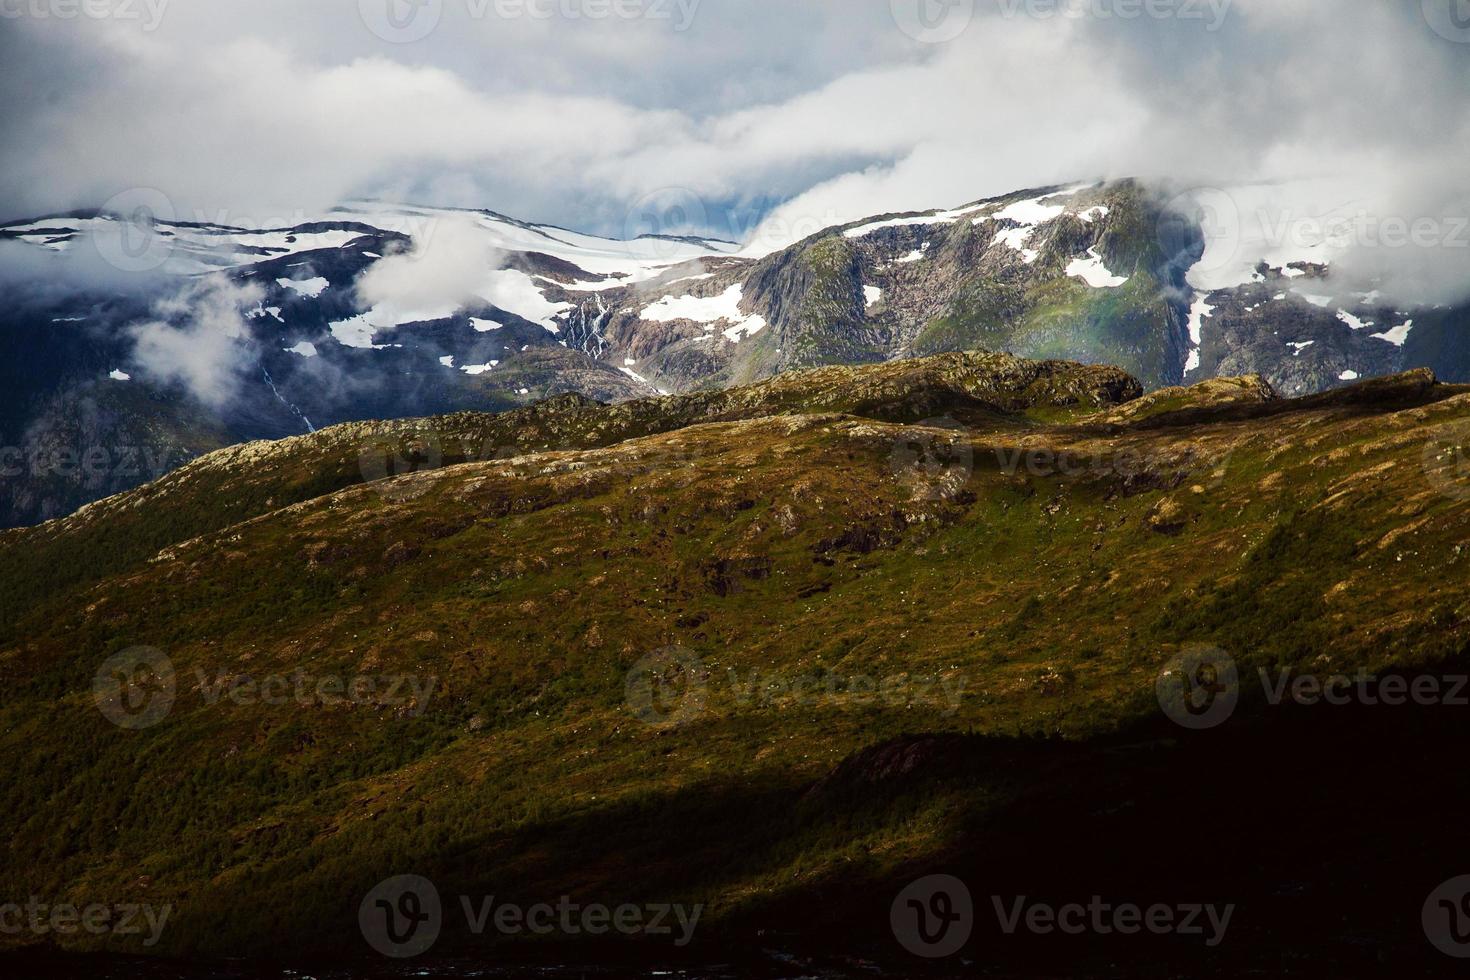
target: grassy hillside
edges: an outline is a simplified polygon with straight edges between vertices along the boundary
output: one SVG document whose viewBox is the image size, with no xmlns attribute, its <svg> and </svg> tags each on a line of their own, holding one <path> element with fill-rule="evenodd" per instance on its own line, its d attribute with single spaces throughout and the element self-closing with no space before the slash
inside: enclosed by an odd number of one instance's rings
<svg viewBox="0 0 1470 980">
<path fill-rule="evenodd" d="M 1470 433 L 1470 393 L 1411 375 L 1301 401 L 1282 401 L 1254 382 L 1174 389 L 1130 409 L 1139 387 L 1113 370 L 949 354 L 929 361 L 791 375 L 752 389 L 606 409 L 572 401 L 495 419 L 435 419 L 412 438 L 450 443 L 500 424 L 515 454 L 365 481 L 357 450 L 381 431 L 344 428 L 272 447 L 248 447 L 67 521 L 1 538 L 9 614 L 0 628 L 0 736 L 16 770 L 4 786 L 0 894 L 176 905 L 158 953 L 246 955 L 360 946 L 356 904 L 382 878 L 410 872 L 432 877 L 442 894 L 706 903 L 705 937 L 746 937 L 767 926 L 878 949 L 893 884 L 950 862 L 1015 879 L 1022 854 L 1056 853 L 1033 869 L 1045 887 L 1093 888 L 1065 874 L 1070 865 L 1146 887 L 1156 860 L 1134 849 L 1172 820 L 1213 829 L 1210 814 L 1170 809 L 1190 799 L 1246 821 L 1260 808 L 1186 778 L 1235 738 L 1259 751 L 1289 729 L 1293 746 L 1319 753 L 1363 737 L 1359 724 L 1299 725 L 1297 713 L 1272 714 L 1247 684 L 1239 724 L 1202 743 L 1162 717 L 1154 685 L 1172 658 L 1203 643 L 1228 651 L 1244 675 L 1288 665 L 1320 672 L 1463 670 L 1469 625 L 1470 500 L 1451 455 Z M 178 677 L 171 711 L 148 728 L 119 728 L 98 710 L 93 679 L 106 658 L 142 645 L 164 652 Z M 272 704 L 209 697 L 220 677 L 296 675 L 410 678 L 402 693 Z M 1297 824 L 1289 807 L 1239 833 L 1333 838 L 1326 828 Z M 1241 772 L 1258 794 L 1299 789 L 1275 772 Z M 1396 719 L 1370 748 L 1397 753 L 1415 741 Z M 646 697 L 651 665 L 673 686 L 671 697 Z M 38 554 L 53 572 L 45 591 L 31 584 Z M 1340 775 L 1348 757 L 1300 761 Z M 470 936 L 446 935 L 447 950 L 476 944 Z M 1142 815 L 1120 824 L 1114 804 Z"/>
</svg>

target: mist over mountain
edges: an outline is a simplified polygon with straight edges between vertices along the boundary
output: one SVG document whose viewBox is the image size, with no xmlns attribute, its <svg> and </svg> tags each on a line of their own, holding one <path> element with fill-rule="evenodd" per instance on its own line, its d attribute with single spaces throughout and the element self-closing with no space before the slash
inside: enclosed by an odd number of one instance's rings
<svg viewBox="0 0 1470 980">
<path fill-rule="evenodd" d="M 489 212 L 358 201 L 306 216 L 290 227 L 259 229 L 167 218 L 152 194 L 137 194 L 138 209 L 80 211 L 0 226 L 19 300 L 1 319 L 25 368 L 5 433 L 26 459 L 83 454 L 148 418 L 162 435 L 141 443 L 178 461 L 223 442 L 277 437 L 355 419 L 509 408 L 568 391 L 608 402 L 742 384 L 809 366 L 879 362 L 946 351 L 984 349 L 1123 366 L 1150 388 L 1255 373 L 1284 394 L 1304 394 L 1415 367 L 1430 367 L 1447 381 L 1470 379 L 1470 358 L 1459 341 L 1467 310 L 1430 284 L 1446 274 L 1449 259 L 1413 264 L 1418 253 L 1457 253 L 1470 242 L 1470 221 L 1384 222 L 1356 207 L 1343 186 L 1314 182 L 1189 189 L 1174 181 L 1123 180 L 1035 188 L 928 212 L 881 214 L 817 230 L 788 246 L 654 234 L 611 240 Z M 12 482 L 11 524 L 48 518 L 139 481 L 46 472 Z M 107 408 L 62 424 L 58 406 L 82 394 Z M 652 226 L 689 208 L 692 197 L 677 195 L 653 202 Z"/>
</svg>

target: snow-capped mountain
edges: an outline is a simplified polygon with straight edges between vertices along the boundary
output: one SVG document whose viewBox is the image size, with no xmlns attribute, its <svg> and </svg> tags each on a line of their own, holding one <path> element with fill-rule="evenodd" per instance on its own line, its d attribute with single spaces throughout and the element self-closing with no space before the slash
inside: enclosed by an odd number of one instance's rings
<svg viewBox="0 0 1470 980">
<path fill-rule="evenodd" d="M 101 212 L 74 212 L 0 227 L 31 261 L 32 273 L 0 316 L 10 356 L 2 376 L 10 395 L 0 419 L 9 466 L 0 523 L 30 523 L 141 482 L 219 444 L 299 433 L 345 420 L 506 408 L 572 390 L 606 402 L 753 381 L 793 368 L 829 363 L 864 363 L 972 347 L 1122 366 L 1150 387 L 1258 372 L 1284 394 L 1298 394 L 1421 365 L 1454 380 L 1470 375 L 1470 358 L 1448 339 L 1465 318 L 1463 309 L 1390 303 L 1373 290 L 1336 280 L 1332 249 L 1310 243 L 1292 250 L 1245 234 L 1214 238 L 1198 197 L 1124 180 L 1035 189 L 932 212 L 873 216 L 768 252 L 718 240 L 649 236 L 619 242 L 493 213 L 357 202 L 269 229 Z M 90 453 L 103 461 L 93 469 L 54 463 Z"/>
</svg>

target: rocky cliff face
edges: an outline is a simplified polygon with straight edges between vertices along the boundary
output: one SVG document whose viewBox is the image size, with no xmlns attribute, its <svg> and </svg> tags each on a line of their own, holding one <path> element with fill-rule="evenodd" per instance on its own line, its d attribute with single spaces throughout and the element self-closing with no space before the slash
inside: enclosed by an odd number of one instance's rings
<svg viewBox="0 0 1470 980">
<path fill-rule="evenodd" d="M 948 350 L 982 349 L 1120 365 L 1152 388 L 1222 376 L 1258 374 L 1284 394 L 1303 394 L 1418 366 L 1430 366 L 1449 379 L 1470 377 L 1470 358 L 1458 340 L 1467 310 L 1387 304 L 1380 294 L 1339 283 L 1330 265 L 1317 261 L 1261 262 L 1224 288 L 1196 288 L 1190 274 L 1208 246 L 1184 195 L 1130 180 L 1029 190 L 944 211 L 876 217 L 830 229 L 761 258 L 728 257 L 687 266 L 632 289 L 607 294 L 606 331 L 594 350 L 599 358 L 631 358 L 639 374 L 667 391 L 746 382 L 794 368 L 833 363 L 863 364 Z M 1243 257 L 1250 246 L 1237 242 L 1230 246 Z"/>
</svg>

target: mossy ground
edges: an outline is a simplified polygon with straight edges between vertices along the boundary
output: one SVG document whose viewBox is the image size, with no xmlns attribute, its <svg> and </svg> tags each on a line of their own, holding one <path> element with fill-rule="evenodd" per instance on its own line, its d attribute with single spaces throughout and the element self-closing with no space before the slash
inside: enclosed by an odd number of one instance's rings
<svg viewBox="0 0 1470 980">
<path fill-rule="evenodd" d="M 353 942 L 357 899 L 385 876 L 412 871 L 433 878 L 445 893 L 707 902 L 712 928 L 732 927 L 815 891 L 882 880 L 959 846 L 975 826 L 1047 782 L 1065 759 L 1048 749 L 1031 764 L 983 767 L 964 778 L 855 792 L 816 789 L 855 752 L 919 733 L 987 739 L 1000 754 L 1103 743 L 1159 717 L 1152 689 L 1161 667 L 1186 643 L 1217 643 L 1248 669 L 1285 664 L 1348 671 L 1461 664 L 1470 627 L 1470 505 L 1424 468 L 1426 442 L 1470 427 L 1470 402 L 1463 396 L 1381 411 L 1325 406 L 1180 426 L 1094 425 L 1055 405 L 1057 424 L 972 418 L 967 453 L 936 452 L 914 467 L 902 447 L 952 444 L 954 433 L 828 412 L 700 424 L 599 449 L 472 463 L 346 488 L 206 535 L 154 561 L 125 560 L 109 575 L 32 599 L 0 635 L 0 731 L 16 768 L 2 790 L 7 840 L 0 894 L 176 904 L 164 951 L 253 955 Z M 436 686 L 419 705 L 210 705 L 197 685 L 222 674 L 287 675 L 411 674 Z M 180 675 L 175 710 L 153 728 L 125 732 L 97 712 L 92 676 L 107 656 L 142 643 L 166 651 Z M 708 670 L 703 708 L 678 724 L 647 724 L 628 707 L 628 672 L 652 652 L 674 647 Z M 837 681 L 831 694 L 794 696 L 793 678 L 885 678 L 902 693 L 877 698 Z M 59 533 L 52 560 L 83 562 Z M 917 678 L 964 684 L 955 700 Z"/>
</svg>

